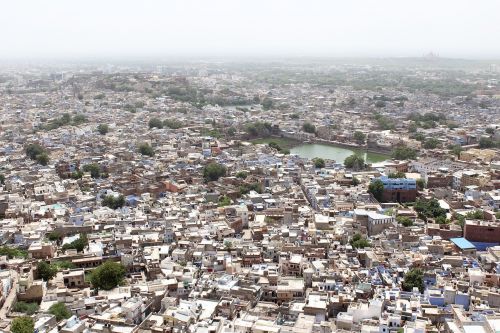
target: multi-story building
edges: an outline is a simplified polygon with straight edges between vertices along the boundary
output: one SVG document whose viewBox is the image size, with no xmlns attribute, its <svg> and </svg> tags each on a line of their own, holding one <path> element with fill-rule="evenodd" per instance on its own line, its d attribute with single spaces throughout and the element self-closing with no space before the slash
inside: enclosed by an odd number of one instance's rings
<svg viewBox="0 0 500 333">
<path fill-rule="evenodd" d="M 410 202 L 415 201 L 416 197 L 417 187 L 415 179 L 399 178 L 391 178 L 383 176 L 374 180 L 379 179 L 384 184 L 384 189 L 382 199 L 387 202 Z"/>
</svg>

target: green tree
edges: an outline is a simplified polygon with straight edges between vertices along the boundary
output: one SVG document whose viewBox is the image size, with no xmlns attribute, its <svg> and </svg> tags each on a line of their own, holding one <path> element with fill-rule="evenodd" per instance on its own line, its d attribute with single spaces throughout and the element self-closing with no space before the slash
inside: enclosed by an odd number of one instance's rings
<svg viewBox="0 0 500 333">
<path fill-rule="evenodd" d="M 467 213 L 466 216 L 467 219 L 471 219 L 482 220 L 484 219 L 484 214 L 482 210 L 477 209 L 477 210 L 472 211 Z"/>
<path fill-rule="evenodd" d="M 435 223 L 440 224 L 448 224 L 450 222 L 446 217 L 445 215 L 440 215 L 435 218 Z"/>
<path fill-rule="evenodd" d="M 45 166 L 47 165 L 49 161 L 49 157 L 47 153 L 43 153 L 36 156 L 36 162 L 43 166 Z"/>
<path fill-rule="evenodd" d="M 52 279 L 52 278 L 56 276 L 58 270 L 56 269 L 58 268 L 53 265 L 49 264 L 44 261 L 40 261 L 37 265 L 37 270 L 38 274 L 43 280 L 48 281 Z"/>
<path fill-rule="evenodd" d="M 360 234 L 355 234 L 352 238 L 350 242 L 350 245 L 354 248 L 364 248 L 369 247 L 371 246 L 369 241 L 361 236 Z"/>
<path fill-rule="evenodd" d="M 143 155 L 153 157 L 155 153 L 153 148 L 147 143 L 143 143 L 139 145 L 139 153 Z"/>
<path fill-rule="evenodd" d="M 32 160 L 36 160 L 39 163 L 43 165 L 47 165 L 49 159 L 47 151 L 41 146 L 39 144 L 33 143 L 35 144 L 30 144 L 25 148 L 25 152 L 28 157 Z"/>
<path fill-rule="evenodd" d="M 56 266 L 59 271 L 67 269 L 73 269 L 77 266 L 70 261 L 64 260 L 65 261 L 60 261 L 53 264 L 54 265 Z"/>
<path fill-rule="evenodd" d="M 491 135 L 493 135 L 495 133 L 495 129 L 491 127 L 489 127 L 485 129 L 485 132 Z"/>
<path fill-rule="evenodd" d="M 418 141 L 423 142 L 426 140 L 425 135 L 421 133 L 417 133 L 413 135 L 412 138 Z"/>
<path fill-rule="evenodd" d="M 462 149 L 461 145 L 456 144 L 458 145 L 453 145 L 450 147 L 452 154 L 457 156 L 458 157 L 459 157 L 463 149 Z"/>
<path fill-rule="evenodd" d="M 148 125 L 150 129 L 154 128 L 158 128 L 159 129 L 163 128 L 163 123 L 160 119 L 156 118 L 151 118 L 148 123 Z"/>
<path fill-rule="evenodd" d="M 302 127 L 303 131 L 309 133 L 315 133 L 316 131 L 316 129 L 314 125 L 308 122 L 305 122 Z"/>
<path fill-rule="evenodd" d="M 231 204 L 231 199 L 228 197 L 224 195 L 225 196 L 222 196 L 219 200 L 218 206 L 221 207 L 227 206 Z"/>
<path fill-rule="evenodd" d="M 357 170 L 361 170 L 365 168 L 365 162 L 364 158 L 360 155 L 354 154 L 352 154 L 344 160 L 344 163 L 345 167 L 350 169 Z"/>
<path fill-rule="evenodd" d="M 78 114 L 74 116 L 72 120 L 74 126 L 75 125 L 79 125 L 84 123 L 87 122 L 87 118 L 82 114 Z"/>
<path fill-rule="evenodd" d="M 242 179 L 246 179 L 248 175 L 248 173 L 244 171 L 240 171 L 236 173 L 236 177 Z"/>
<path fill-rule="evenodd" d="M 62 235 L 61 233 L 56 231 L 52 231 L 46 235 L 49 240 L 52 241 L 57 241 L 62 239 Z"/>
<path fill-rule="evenodd" d="M 184 127 L 184 125 L 179 120 L 173 119 L 167 119 L 163 121 L 163 126 L 172 129 L 178 129 Z"/>
<path fill-rule="evenodd" d="M 233 243 L 230 241 L 226 240 L 225 242 L 224 240 L 224 248 L 227 250 L 231 250 L 233 247 Z"/>
<path fill-rule="evenodd" d="M 356 177 L 353 177 L 352 179 L 352 183 L 350 183 L 354 186 L 356 186 L 360 184 L 360 180 Z"/>
<path fill-rule="evenodd" d="M 325 163 L 324 159 L 316 157 L 312 160 L 314 164 L 315 168 L 323 168 L 325 167 Z"/>
<path fill-rule="evenodd" d="M 379 100 L 375 102 L 375 107 L 380 108 L 382 108 L 386 106 L 386 105 L 385 101 L 383 101 Z"/>
<path fill-rule="evenodd" d="M 404 216 L 397 216 L 396 219 L 398 223 L 404 225 L 402 226 L 408 227 L 413 226 L 413 220 L 408 217 Z"/>
<path fill-rule="evenodd" d="M 413 149 L 405 146 L 400 146 L 393 150 L 392 154 L 392 158 L 399 160 L 415 160 L 417 156 L 417 152 Z"/>
<path fill-rule="evenodd" d="M 90 280 L 94 288 L 102 289 L 106 290 L 110 290 L 118 286 L 123 281 L 125 274 L 125 270 L 124 266 L 119 263 L 108 261 L 93 270 L 90 277 Z"/>
<path fill-rule="evenodd" d="M 272 141 L 268 143 L 268 146 L 279 151 L 281 151 L 282 148 L 279 145 L 279 144 L 273 141 Z"/>
<path fill-rule="evenodd" d="M 0 174 L 0 184 L 5 184 L 5 176 L 2 174 Z"/>
<path fill-rule="evenodd" d="M 218 163 L 212 162 L 205 166 L 203 170 L 203 176 L 206 181 L 216 181 L 221 177 L 222 177 L 226 175 L 226 167 L 223 165 Z"/>
<path fill-rule="evenodd" d="M 368 191 L 370 193 L 380 202 L 382 201 L 384 186 L 383 182 L 379 179 L 375 179 L 375 180 L 371 182 L 369 186 Z"/>
<path fill-rule="evenodd" d="M 434 138 L 430 138 L 425 141 L 423 146 L 424 146 L 425 149 L 435 149 L 439 145 L 439 141 L 438 140 Z"/>
<path fill-rule="evenodd" d="M 106 124 L 99 124 L 97 128 L 97 132 L 98 131 L 100 135 L 106 135 L 109 131 L 109 126 Z"/>
<path fill-rule="evenodd" d="M 433 218 L 435 219 L 439 217 L 439 216 L 443 216 L 446 221 L 446 210 L 440 207 L 439 203 L 435 198 L 430 200 L 416 200 L 414 207 L 415 211 L 418 213 L 419 217 L 425 221 L 429 218 Z"/>
<path fill-rule="evenodd" d="M 359 144 L 364 144 L 366 137 L 366 136 L 363 132 L 359 131 L 356 131 L 353 136 L 355 141 Z"/>
<path fill-rule="evenodd" d="M 253 183 L 251 184 L 244 184 L 239 187 L 239 192 L 240 196 L 247 194 L 251 191 L 254 191 L 258 193 L 262 193 L 262 189 L 260 184 L 258 183 Z"/>
<path fill-rule="evenodd" d="M 237 132 L 235 128 L 234 127 L 230 127 L 227 131 L 227 135 L 231 137 L 234 137 L 235 136 Z"/>
<path fill-rule="evenodd" d="M 90 173 L 92 178 L 98 178 L 101 176 L 101 172 L 99 164 L 95 163 L 90 163 L 92 164 L 87 164 L 83 166 L 83 170 L 84 172 L 88 172 Z"/>
<path fill-rule="evenodd" d="M 51 308 L 47 311 L 51 314 L 55 316 L 58 322 L 64 319 L 69 319 L 72 315 L 71 311 L 67 308 L 65 304 L 61 302 L 58 302 L 49 307 Z"/>
<path fill-rule="evenodd" d="M 268 137 L 273 131 L 273 127 L 270 123 L 257 121 L 257 122 L 246 124 L 245 129 L 246 133 L 250 136 L 253 137 Z"/>
<path fill-rule="evenodd" d="M 27 252 L 24 250 L 7 246 L 0 246 L 0 256 L 6 256 L 10 259 L 15 258 L 27 258 L 28 256 Z"/>
<path fill-rule="evenodd" d="M 404 279 L 402 286 L 403 290 L 409 292 L 413 291 L 413 287 L 417 287 L 421 293 L 424 291 L 424 287 L 423 272 L 419 269 L 411 269 L 405 274 Z"/>
<path fill-rule="evenodd" d="M 80 235 L 79 233 L 79 238 L 70 243 L 64 244 L 62 248 L 63 252 L 69 249 L 76 249 L 78 253 L 79 252 L 82 252 L 88 245 L 88 239 L 86 235 L 86 234 L 81 233 Z"/>
<path fill-rule="evenodd" d="M 24 313 L 28 315 L 31 315 L 37 312 L 39 308 L 38 304 L 33 302 L 33 303 L 21 301 L 17 301 L 12 309 L 16 312 L 20 312 Z"/>
<path fill-rule="evenodd" d="M 494 141 L 490 138 L 484 137 L 482 137 L 479 142 L 479 147 L 482 148 L 491 148 L 495 146 L 495 145 Z"/>
<path fill-rule="evenodd" d="M 108 195 L 104 197 L 102 201 L 102 206 L 104 206 L 108 207 L 112 209 L 117 209 L 123 207 L 125 204 L 125 199 L 123 195 L 118 195 L 120 196 L 116 197 L 113 195 Z"/>
<path fill-rule="evenodd" d="M 33 333 L 34 331 L 34 322 L 32 318 L 28 316 L 22 316 L 16 318 L 12 320 L 10 330 L 13 333 Z"/>
<path fill-rule="evenodd" d="M 425 180 L 421 178 L 420 178 L 416 180 L 416 183 L 418 190 L 423 190 L 425 188 L 426 184 Z"/>
<path fill-rule="evenodd" d="M 265 97 L 261 104 L 263 109 L 266 110 L 268 110 L 274 107 L 272 106 L 274 105 L 273 100 L 267 97 Z"/>
<path fill-rule="evenodd" d="M 388 178 L 406 178 L 406 176 L 404 172 L 399 171 L 394 173 L 389 173 Z"/>
</svg>

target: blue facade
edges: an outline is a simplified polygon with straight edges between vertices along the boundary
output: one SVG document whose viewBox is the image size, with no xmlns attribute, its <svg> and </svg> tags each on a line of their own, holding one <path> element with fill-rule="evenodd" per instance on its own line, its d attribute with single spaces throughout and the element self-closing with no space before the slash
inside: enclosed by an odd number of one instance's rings
<svg viewBox="0 0 500 333">
<path fill-rule="evenodd" d="M 381 180 L 384 185 L 384 189 L 391 190 L 414 190 L 417 188 L 416 181 L 415 179 L 399 178 L 391 178 L 384 176 L 377 179 Z"/>
<path fill-rule="evenodd" d="M 457 293 L 455 297 L 455 304 L 462 305 L 466 311 L 467 310 L 469 309 L 470 301 L 470 296 L 467 294 L 461 293 Z"/>
</svg>

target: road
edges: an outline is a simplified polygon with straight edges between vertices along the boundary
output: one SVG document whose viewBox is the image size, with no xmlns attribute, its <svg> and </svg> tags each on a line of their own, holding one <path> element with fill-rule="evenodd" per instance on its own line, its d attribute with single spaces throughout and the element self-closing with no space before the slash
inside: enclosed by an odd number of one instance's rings
<svg viewBox="0 0 500 333">
<path fill-rule="evenodd" d="M 1 309 L 0 310 L 0 320 L 5 320 L 7 317 L 7 313 L 9 312 L 12 305 L 16 297 L 16 293 L 18 281 L 18 274 L 15 270 L 11 270 L 12 278 L 13 276 L 13 281 L 12 286 L 6 299 Z"/>
</svg>

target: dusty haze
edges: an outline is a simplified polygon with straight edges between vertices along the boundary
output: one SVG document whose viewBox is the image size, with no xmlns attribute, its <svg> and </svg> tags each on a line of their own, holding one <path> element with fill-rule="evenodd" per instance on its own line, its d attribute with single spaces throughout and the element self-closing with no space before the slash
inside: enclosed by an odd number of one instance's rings
<svg viewBox="0 0 500 333">
<path fill-rule="evenodd" d="M 213 1 L 175 0 L 169 1 L 89 0 L 68 0 L 40 1 L 17 0 L 2 3 L 0 14 L 0 58 L 96 57 L 179 56 L 320 56 L 397 57 L 420 56 L 431 51 L 443 57 L 484 58 L 500 58 L 500 44 L 496 40 L 500 34 L 500 1 L 492 0 L 464 1 L 451 0 L 387 1 L 311 1 L 257 0 L 247 1 L 227 0 Z"/>
</svg>

